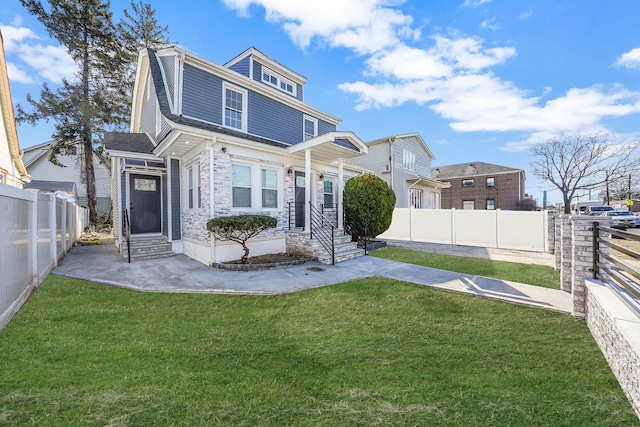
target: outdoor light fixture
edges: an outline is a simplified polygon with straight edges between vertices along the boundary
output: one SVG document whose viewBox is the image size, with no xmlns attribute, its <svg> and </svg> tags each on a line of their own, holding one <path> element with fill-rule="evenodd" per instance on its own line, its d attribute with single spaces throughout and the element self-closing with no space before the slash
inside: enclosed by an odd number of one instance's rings
<svg viewBox="0 0 640 427">
<path fill-rule="evenodd" d="M 291 167 L 289 167 L 287 171 L 287 175 L 290 177 L 292 177 L 293 173 L 293 171 Z"/>
<path fill-rule="evenodd" d="M 324 180 L 324 174 L 322 173 L 320 173 L 319 178 L 321 181 Z"/>
<path fill-rule="evenodd" d="M 225 153 L 227 152 L 227 147 L 225 146 L 224 145 L 221 149 L 222 152 Z"/>
</svg>

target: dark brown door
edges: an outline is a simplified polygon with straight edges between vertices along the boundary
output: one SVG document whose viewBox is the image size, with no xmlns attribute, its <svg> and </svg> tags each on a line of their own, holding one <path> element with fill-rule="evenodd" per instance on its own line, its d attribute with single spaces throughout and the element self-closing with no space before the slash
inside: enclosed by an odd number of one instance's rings
<svg viewBox="0 0 640 427">
<path fill-rule="evenodd" d="M 305 173 L 296 171 L 295 174 L 295 227 L 304 227 L 305 223 L 305 188 L 306 186 Z"/>
<path fill-rule="evenodd" d="M 130 174 L 130 207 L 131 230 L 132 234 L 151 233 L 161 233 L 161 207 L 160 176 L 138 175 Z"/>
</svg>

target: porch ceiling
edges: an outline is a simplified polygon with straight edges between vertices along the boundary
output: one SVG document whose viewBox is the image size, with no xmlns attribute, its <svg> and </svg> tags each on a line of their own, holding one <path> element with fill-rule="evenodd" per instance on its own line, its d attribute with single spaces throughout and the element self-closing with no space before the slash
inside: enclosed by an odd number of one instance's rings
<svg viewBox="0 0 640 427">
<path fill-rule="evenodd" d="M 186 132 L 174 129 L 164 141 L 154 149 L 154 154 L 160 157 L 167 156 L 174 156 L 178 157 L 182 156 L 193 149 L 195 147 L 204 142 L 212 142 L 212 136 L 198 135 L 200 134 Z"/>
<path fill-rule="evenodd" d="M 289 153 L 295 158 L 305 159 L 305 150 L 311 150 L 312 160 L 330 163 L 334 162 L 341 158 L 346 159 L 361 156 L 367 154 L 368 150 L 367 145 L 363 142 L 352 132 L 329 132 L 296 144 L 288 148 Z"/>
</svg>

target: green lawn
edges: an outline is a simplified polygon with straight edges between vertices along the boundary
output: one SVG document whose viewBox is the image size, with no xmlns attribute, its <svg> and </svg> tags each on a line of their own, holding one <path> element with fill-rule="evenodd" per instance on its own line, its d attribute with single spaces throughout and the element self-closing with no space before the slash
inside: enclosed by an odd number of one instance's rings
<svg viewBox="0 0 640 427">
<path fill-rule="evenodd" d="M 398 247 L 387 247 L 370 253 L 371 256 L 409 263 L 444 270 L 500 279 L 555 289 L 560 289 L 560 275 L 552 267 L 491 260 L 438 254 L 416 251 Z"/>
<path fill-rule="evenodd" d="M 372 278 L 278 296 L 258 296 L 143 293 L 50 275 L 0 336 L 0 425 L 59 425 L 366 426 L 636 426 L 640 424 L 585 325 L 567 315 L 431 289 L 379 278 Z"/>
</svg>

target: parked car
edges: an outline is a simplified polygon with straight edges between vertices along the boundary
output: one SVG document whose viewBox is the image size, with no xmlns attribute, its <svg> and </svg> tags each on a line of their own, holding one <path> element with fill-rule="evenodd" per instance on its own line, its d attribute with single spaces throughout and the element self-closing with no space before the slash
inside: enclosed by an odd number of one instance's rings
<svg viewBox="0 0 640 427">
<path fill-rule="evenodd" d="M 611 220 L 610 226 L 613 228 L 624 230 L 631 227 L 640 227 L 640 218 L 632 213 L 623 211 L 610 211 L 600 215 L 606 217 Z"/>
<path fill-rule="evenodd" d="M 614 208 L 610 206 L 587 206 L 585 210 L 585 214 L 590 215 L 601 215 L 605 213 L 605 212 L 609 212 L 614 211 Z"/>
</svg>

